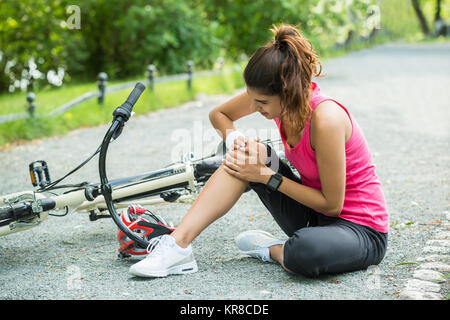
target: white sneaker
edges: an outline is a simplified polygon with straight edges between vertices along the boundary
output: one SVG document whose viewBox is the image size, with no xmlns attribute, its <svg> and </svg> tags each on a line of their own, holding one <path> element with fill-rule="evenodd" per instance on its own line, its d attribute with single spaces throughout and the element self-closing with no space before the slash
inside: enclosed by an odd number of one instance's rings
<svg viewBox="0 0 450 320">
<path fill-rule="evenodd" d="M 249 256 L 260 259 L 266 262 L 276 262 L 270 256 L 269 247 L 274 245 L 283 244 L 287 241 L 283 240 L 279 240 L 269 233 L 262 230 L 250 230 L 242 233 L 237 236 L 235 240 L 239 249 L 241 254 L 249 255 Z"/>
<path fill-rule="evenodd" d="M 143 277 L 164 277 L 173 274 L 184 274 L 197 272 L 198 270 L 197 264 L 194 258 L 191 245 L 186 248 L 182 248 L 177 245 L 174 238 L 169 235 L 162 235 L 164 236 L 154 238 L 150 240 L 149 249 L 148 247 L 149 253 L 145 259 L 131 266 L 128 272 L 133 275 Z"/>
</svg>

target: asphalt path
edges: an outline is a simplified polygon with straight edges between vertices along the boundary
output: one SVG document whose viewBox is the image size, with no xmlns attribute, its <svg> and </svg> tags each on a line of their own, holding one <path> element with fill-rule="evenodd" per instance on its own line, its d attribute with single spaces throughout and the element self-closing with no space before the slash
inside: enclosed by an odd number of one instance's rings
<svg viewBox="0 0 450 320">
<path fill-rule="evenodd" d="M 0 299 L 80 299 L 87 300 L 108 299 L 131 300 L 149 299 L 192 300 L 252 299 L 395 300 L 413 274 L 417 260 L 422 253 L 427 241 L 446 229 L 442 222 L 448 212 L 449 168 L 449 133 L 450 43 L 412 44 L 389 43 L 324 62 L 325 78 L 316 80 L 324 92 L 344 104 L 355 117 L 366 136 L 387 201 L 391 227 L 387 253 L 380 265 L 366 270 L 311 279 L 286 273 L 279 265 L 261 262 L 239 254 L 233 238 L 247 229 L 262 229 L 285 238 L 254 192 L 245 193 L 227 214 L 204 231 L 192 244 L 199 269 L 195 274 L 156 279 L 142 279 L 128 275 L 128 267 L 135 262 L 117 258 L 117 228 L 109 218 L 91 222 L 86 215 L 74 213 L 62 218 L 51 217 L 37 228 L 0 238 Z M 135 115 L 128 123 L 121 137 L 111 145 L 108 160 L 110 178 L 130 176 L 160 168 L 178 159 L 174 156 L 182 146 L 190 146 L 196 157 L 209 154 L 220 139 L 212 132 L 208 117 L 209 111 L 230 96 L 199 96 L 196 101 L 182 106 L 145 115 Z M 0 194 L 31 189 L 27 171 L 29 162 L 40 159 L 48 161 L 53 178 L 62 176 L 96 150 L 108 126 L 99 127 L 76 130 L 65 136 L 40 140 L 14 147 L 0 152 Z M 275 123 L 255 114 L 237 121 L 236 126 L 251 136 L 264 135 L 277 139 Z M 189 208 L 189 203 L 171 203 L 151 207 L 152 211 L 177 224 Z M 98 181 L 97 157 L 88 164 L 66 182 Z"/>
</svg>

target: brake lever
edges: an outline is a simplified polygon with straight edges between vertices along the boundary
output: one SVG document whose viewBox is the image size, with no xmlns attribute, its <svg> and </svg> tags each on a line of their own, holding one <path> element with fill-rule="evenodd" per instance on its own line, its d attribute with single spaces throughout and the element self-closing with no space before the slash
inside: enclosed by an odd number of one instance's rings
<svg viewBox="0 0 450 320">
<path fill-rule="evenodd" d="M 115 140 L 121 135 L 125 122 L 120 122 L 119 126 L 117 128 L 112 137 L 111 142 Z M 132 111 L 129 117 L 131 118 L 135 113 L 136 112 Z"/>
</svg>

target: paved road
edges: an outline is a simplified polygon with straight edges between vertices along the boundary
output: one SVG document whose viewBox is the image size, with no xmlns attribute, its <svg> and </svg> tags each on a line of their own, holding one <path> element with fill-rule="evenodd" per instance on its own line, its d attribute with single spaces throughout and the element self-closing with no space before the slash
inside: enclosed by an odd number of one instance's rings
<svg viewBox="0 0 450 320">
<path fill-rule="evenodd" d="M 238 255 L 233 238 L 246 229 L 262 229 L 284 237 L 254 193 L 246 193 L 226 216 L 215 223 L 192 243 L 200 272 L 185 276 L 175 276 L 164 279 L 140 279 L 130 276 L 127 271 L 132 262 L 117 259 L 116 226 L 108 219 L 90 222 L 86 215 L 74 214 L 64 218 L 51 218 L 37 228 L 4 237 L 0 241 L 0 299 L 332 299 L 397 299 L 418 267 L 418 258 L 423 257 L 430 240 L 448 236 L 449 228 L 445 221 L 448 212 L 449 168 L 449 132 L 450 44 L 386 44 L 323 63 L 327 78 L 317 80 L 323 91 L 347 106 L 362 127 L 371 148 L 379 177 L 383 185 L 390 213 L 391 229 L 387 254 L 382 263 L 373 269 L 312 279 L 292 276 L 274 264 L 267 264 Z M 218 140 L 210 140 L 208 111 L 228 97 L 204 98 L 182 107 L 133 118 L 118 141 L 112 145 L 108 162 L 110 178 L 128 176 L 159 168 L 171 162 L 176 145 L 180 146 L 180 137 L 190 137 L 196 150 L 196 156 L 210 152 Z M 61 176 L 83 160 L 97 148 L 107 126 L 77 130 L 63 137 L 51 138 L 20 146 L 0 153 L 0 194 L 28 189 L 27 164 L 34 160 L 45 159 L 50 164 L 53 177 Z M 235 126 L 243 130 L 252 129 L 255 134 L 264 134 L 276 128 L 274 124 L 256 115 L 239 120 Z M 168 204 L 154 207 L 153 211 L 176 223 L 183 217 L 190 204 Z M 93 161 L 67 182 L 98 181 L 97 163 Z"/>
</svg>

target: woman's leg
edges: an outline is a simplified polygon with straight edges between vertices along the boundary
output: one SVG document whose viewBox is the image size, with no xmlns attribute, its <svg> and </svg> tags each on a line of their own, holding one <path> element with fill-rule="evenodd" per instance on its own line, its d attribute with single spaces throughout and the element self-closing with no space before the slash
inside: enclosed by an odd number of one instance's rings
<svg viewBox="0 0 450 320">
<path fill-rule="evenodd" d="M 134 276 L 147 277 L 163 277 L 173 274 L 183 274 L 196 272 L 198 269 L 190 244 L 206 227 L 229 211 L 246 189 L 248 182 L 236 178 L 225 171 L 222 164 L 208 180 L 193 204 L 176 229 L 169 235 L 164 235 L 158 238 L 154 238 L 153 246 L 147 249 L 150 253 L 145 259 L 131 266 L 128 272 Z"/>
<path fill-rule="evenodd" d="M 255 191 L 263 204 L 283 231 L 290 237 L 299 229 L 316 224 L 316 213 L 311 209 L 278 191 L 273 192 L 268 189 L 266 185 L 259 183 L 249 182 L 248 187 Z M 271 161 L 278 161 L 278 172 L 284 176 L 301 184 L 301 179 L 293 173 L 288 164 L 280 160 L 272 148 L 267 146 L 272 156 Z M 294 273 L 286 267 L 284 263 L 284 244 L 277 244 L 269 247 L 269 252 L 270 258 L 276 261 L 287 271 Z"/>
<path fill-rule="evenodd" d="M 282 245 L 274 245 L 270 247 L 269 248 L 270 257 L 274 260 L 278 262 L 287 272 L 293 273 L 295 273 L 290 270 L 284 265 L 284 244 Z"/>
<path fill-rule="evenodd" d="M 303 228 L 299 230 L 285 243 L 284 248 L 283 265 L 294 272 L 307 277 L 317 277 L 323 274 L 333 274 L 347 272 L 364 269 L 370 266 L 379 264 L 383 258 L 386 251 L 387 240 L 387 236 L 367 227 L 362 226 L 342 219 L 335 218 L 333 222 L 325 225 Z"/>
<path fill-rule="evenodd" d="M 176 229 L 171 234 L 175 239 L 176 243 L 180 246 L 184 248 L 188 246 L 205 228 L 228 212 L 242 195 L 248 185 L 247 181 L 241 180 L 229 174 L 223 168 L 222 164 L 208 180 L 204 186 L 196 199 Z"/>
</svg>

